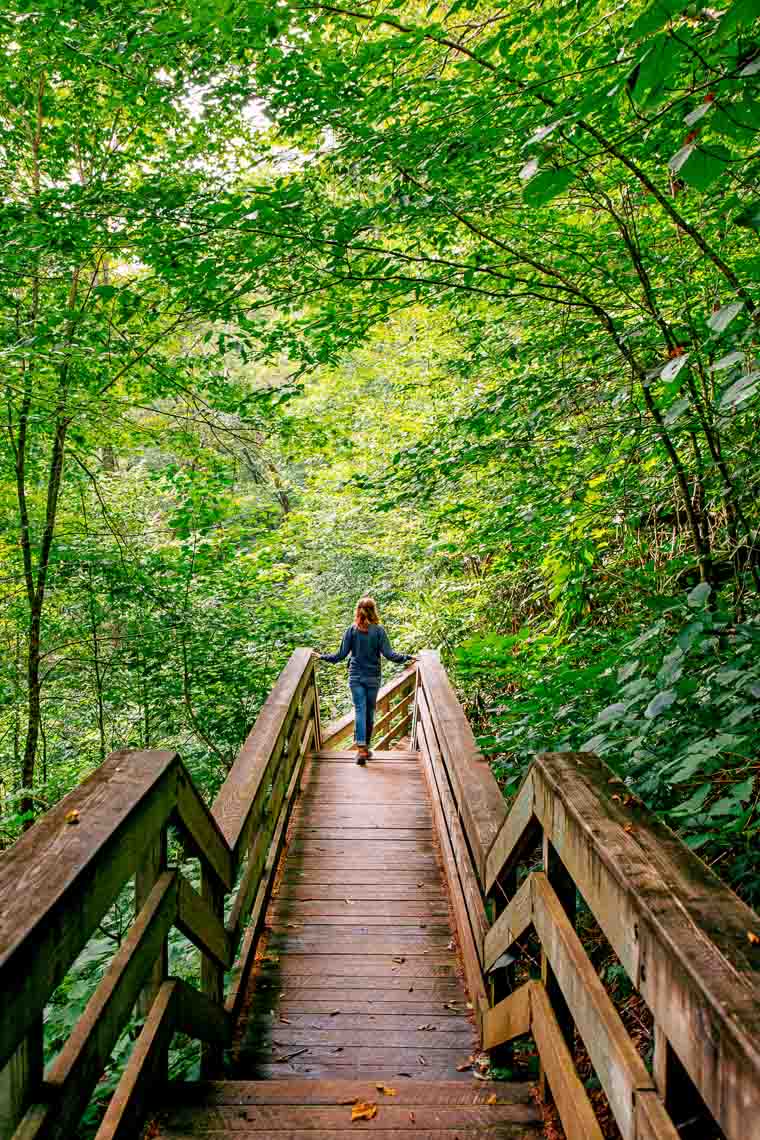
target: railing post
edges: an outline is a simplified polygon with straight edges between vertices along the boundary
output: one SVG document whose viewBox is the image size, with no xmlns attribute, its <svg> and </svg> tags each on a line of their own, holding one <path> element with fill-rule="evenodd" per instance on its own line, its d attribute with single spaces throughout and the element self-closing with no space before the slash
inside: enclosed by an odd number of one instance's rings
<svg viewBox="0 0 760 1140">
<path fill-rule="evenodd" d="M 321 751 L 322 739 L 319 693 L 317 681 L 317 672 L 314 666 L 313 671 L 312 681 L 314 688 L 314 704 L 313 708 L 314 732 L 314 738 L 312 744 L 312 751 Z"/>
<path fill-rule="evenodd" d="M 489 974 L 489 995 L 491 1008 L 514 992 L 516 975 L 514 963 L 511 962 L 494 970 Z M 517 872 L 515 868 L 495 883 L 489 900 L 491 904 L 491 925 L 497 919 L 517 892 Z M 491 1066 L 502 1068 L 510 1068 L 514 1060 L 514 1045 L 509 1041 L 490 1049 Z"/>
<path fill-rule="evenodd" d="M 201 955 L 201 991 L 221 1009 L 224 1007 L 224 969 L 206 954 Z M 202 865 L 202 896 L 217 919 L 224 925 L 224 889 L 212 870 L 204 861 Z M 201 1049 L 201 1075 L 203 1079 L 213 1079 L 220 1076 L 223 1070 L 223 1049 L 216 1045 L 203 1043 Z"/>
<path fill-rule="evenodd" d="M 10 1140 L 14 1133 L 19 1122 L 41 1085 L 43 1073 L 43 1022 L 41 1016 L 0 1072 L 0 1140 Z"/>
<path fill-rule="evenodd" d="M 167 830 L 165 826 L 160 832 L 158 837 L 148 850 L 144 859 L 135 874 L 135 915 L 139 914 L 160 875 L 167 869 Z M 146 1020 L 162 985 L 168 977 L 168 939 L 164 939 L 158 956 L 138 998 L 137 1011 L 142 1020 Z M 168 1047 L 157 1057 L 155 1071 L 163 1082 L 168 1079 Z"/>
<path fill-rule="evenodd" d="M 166 828 L 162 828 L 158 837 L 147 852 L 145 857 L 135 874 L 135 914 L 138 915 L 161 874 L 167 869 L 167 839 Z M 168 942 L 164 940 L 160 953 L 140 994 L 137 1004 L 139 1017 L 146 1018 L 162 984 L 168 976 Z"/>
<path fill-rule="evenodd" d="M 679 1133 L 679 1140 L 700 1140 L 701 1136 L 718 1135 L 718 1126 L 704 1103 L 699 1091 L 686 1071 L 660 1026 L 655 1023 L 654 1034 L 653 1074 L 657 1089 L 667 1111 Z"/>
<path fill-rule="evenodd" d="M 575 927 L 577 904 L 575 883 L 563 864 L 554 847 L 544 832 L 543 841 L 543 865 L 547 881 L 554 891 L 571 924 Z M 541 956 L 541 974 L 548 998 L 557 1020 L 558 1024 L 572 1056 L 574 1055 L 574 1042 L 575 1026 L 566 1001 L 542 947 Z M 540 1068 L 539 1087 L 541 1099 L 548 1104 L 551 1096 L 543 1066 Z"/>
</svg>

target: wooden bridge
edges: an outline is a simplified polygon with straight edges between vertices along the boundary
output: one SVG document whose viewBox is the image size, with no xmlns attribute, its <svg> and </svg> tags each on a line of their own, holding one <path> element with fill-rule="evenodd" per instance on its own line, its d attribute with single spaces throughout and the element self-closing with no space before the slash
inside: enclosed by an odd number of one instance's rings
<svg viewBox="0 0 760 1140">
<path fill-rule="evenodd" d="M 302 649 L 293 653 L 210 811 L 176 753 L 116 752 L 0 858 L 0 1140 L 70 1139 L 135 1006 L 145 1020 L 96 1139 L 137 1138 L 150 1118 L 154 1135 L 318 1140 L 353 1131 L 420 1139 L 538 1138 L 542 1119 L 527 1082 L 498 1083 L 480 1079 L 476 1058 L 482 1046 L 503 1063 L 516 1038 L 532 1039 L 541 1062 L 540 1095 L 554 1101 L 568 1140 L 596 1140 L 602 1135 L 575 1061 L 584 1048 L 624 1140 L 753 1140 L 760 1132 L 760 920 L 631 795 L 611 770 L 589 754 L 547 754 L 537 757 L 509 812 L 435 653 L 380 691 L 376 757 L 362 770 L 340 746 L 353 727 L 349 717 L 322 731 L 312 656 Z M 130 879 L 135 887 L 135 920 L 59 1056 L 42 1072 L 42 1017 L 49 999 Z M 648 1065 L 630 1038 L 577 934 L 580 915 L 596 923 L 652 1014 L 655 1054 Z M 167 1085 L 167 1052 L 176 1031 L 202 1041 L 202 1082 Z M 199 987 L 169 976 L 167 937 L 173 925 L 198 947 L 202 961 Z M 200 865 L 200 891 L 166 857 L 179 840 Z M 533 971 L 526 949 L 530 929 L 541 944 Z"/>
</svg>

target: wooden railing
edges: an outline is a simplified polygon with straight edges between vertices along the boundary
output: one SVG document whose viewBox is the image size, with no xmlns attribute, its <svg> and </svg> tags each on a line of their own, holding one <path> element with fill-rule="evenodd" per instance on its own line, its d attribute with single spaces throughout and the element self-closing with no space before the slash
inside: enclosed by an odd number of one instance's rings
<svg viewBox="0 0 760 1140">
<path fill-rule="evenodd" d="M 205 806 L 176 752 L 126 751 L 113 753 L 99 769 L 38 822 L 0 859 L 0 1140 L 62 1140 L 72 1136 L 116 1042 L 137 1007 L 146 1020 L 97 1134 L 97 1140 L 137 1136 L 152 1085 L 166 1077 L 167 1053 L 176 1030 L 202 1041 L 202 1072 L 215 1075 L 237 1013 L 272 884 L 274 870 L 306 752 L 321 745 L 313 656 L 309 650 L 296 650 L 275 685 L 211 810 Z M 126 884 L 134 876 L 136 918 L 66 1044 L 43 1076 L 42 1017 L 46 1004 Z M 201 950 L 201 989 L 168 977 L 167 936 L 174 925 Z M 167 828 L 175 825 L 187 850 L 201 862 L 201 891 L 196 891 L 178 869 L 167 866 Z M 225 923 L 225 899 L 233 900 Z M 225 972 L 232 972 L 225 992 Z"/>
<path fill-rule="evenodd" d="M 406 669 L 379 690 L 376 708 L 376 719 L 373 732 L 372 746 L 373 750 L 382 750 L 408 733 L 412 726 L 416 672 L 416 666 Z M 334 721 L 323 730 L 322 749 L 336 750 L 347 744 L 353 735 L 354 716 L 352 711 Z"/>
<path fill-rule="evenodd" d="M 709 1140 L 721 1133 L 729 1140 L 747 1140 L 760 1126 L 760 920 L 666 827 L 658 821 L 603 762 L 588 754 L 543 754 L 536 758 L 507 814 L 496 782 L 478 751 L 463 712 L 435 654 L 420 654 L 415 733 L 431 788 L 435 818 L 451 892 L 467 980 L 484 1048 L 494 1049 L 530 1032 L 540 1055 L 543 1093 L 553 1096 L 568 1140 L 601 1140 L 601 1132 L 574 1060 L 575 1033 L 584 1045 L 624 1140 L 673 1140 L 686 1135 Z M 651 1074 L 629 1036 L 576 931 L 576 911 L 580 899 L 588 907 L 654 1019 L 654 1060 Z M 541 976 L 513 989 L 516 942 L 532 926 L 541 944 Z"/>
</svg>

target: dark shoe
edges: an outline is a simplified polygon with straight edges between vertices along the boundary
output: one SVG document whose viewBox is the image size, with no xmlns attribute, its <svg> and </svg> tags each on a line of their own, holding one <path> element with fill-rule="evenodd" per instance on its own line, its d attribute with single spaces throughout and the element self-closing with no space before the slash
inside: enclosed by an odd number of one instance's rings
<svg viewBox="0 0 760 1140">
<path fill-rule="evenodd" d="M 366 762 L 370 755 L 368 749 L 364 746 L 358 746 L 357 753 L 357 764 L 364 766 Z"/>
</svg>

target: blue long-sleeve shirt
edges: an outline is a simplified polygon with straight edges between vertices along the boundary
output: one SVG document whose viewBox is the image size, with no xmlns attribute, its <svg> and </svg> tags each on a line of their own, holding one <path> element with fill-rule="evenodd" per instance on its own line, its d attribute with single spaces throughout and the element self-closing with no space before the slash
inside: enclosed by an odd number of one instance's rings
<svg viewBox="0 0 760 1140">
<path fill-rule="evenodd" d="M 349 678 L 367 684 L 379 684 L 381 677 L 381 655 L 395 663 L 402 664 L 412 660 L 411 656 L 395 652 L 391 647 L 387 633 L 382 625 L 376 624 L 369 626 L 366 632 L 352 625 L 344 632 L 339 652 L 332 654 L 319 654 L 322 660 L 335 664 L 346 658 L 350 653 Z"/>
</svg>

